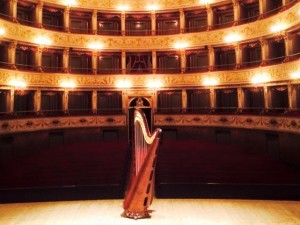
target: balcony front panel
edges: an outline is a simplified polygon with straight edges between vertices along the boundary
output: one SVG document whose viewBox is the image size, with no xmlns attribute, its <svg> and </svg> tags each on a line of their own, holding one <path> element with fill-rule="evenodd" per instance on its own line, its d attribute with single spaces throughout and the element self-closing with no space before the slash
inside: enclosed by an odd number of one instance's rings
<svg viewBox="0 0 300 225">
<path fill-rule="evenodd" d="M 281 64 L 250 69 L 244 70 L 215 71 L 200 73 L 176 74 L 156 74 L 151 76 L 161 80 L 163 87 L 192 87 L 203 86 L 204 81 L 209 77 L 217 80 L 219 85 L 244 84 L 250 84 L 253 77 L 254 77 L 258 74 L 268 74 L 270 77 L 270 82 L 291 81 L 291 74 L 300 70 L 300 65 L 298 60 Z M 35 87 L 59 87 L 62 82 L 70 79 L 76 83 L 77 87 L 108 88 L 114 88 L 118 80 L 126 78 L 130 80 L 134 88 L 145 88 L 149 78 L 149 74 L 135 76 L 129 75 L 110 75 L 106 74 L 100 75 L 76 75 L 60 73 L 46 73 L 30 72 L 2 69 L 0 69 L 0 84 L 3 86 L 10 86 L 10 82 L 13 80 L 22 80 L 26 82 L 28 86 Z M 300 79 L 295 79 L 296 84 Z"/>
<path fill-rule="evenodd" d="M 90 43 L 97 42 L 103 43 L 104 49 L 116 50 L 115 49 L 151 51 L 153 49 L 174 49 L 175 43 L 185 40 L 191 47 L 225 44 L 225 37 L 229 34 L 234 33 L 238 33 L 242 35 L 242 40 L 245 41 L 273 35 L 270 28 L 279 21 L 284 21 L 287 25 L 286 30 L 299 26 L 300 20 L 299 12 L 300 8 L 300 4 L 296 4 L 296 5 L 281 13 L 271 17 L 251 23 L 219 30 L 214 30 L 198 33 L 190 33 L 178 35 L 135 37 L 108 36 L 79 34 L 74 34 L 51 31 L 46 31 L 44 30 L 12 23 L 8 21 L 2 20 L 1 23 L 6 32 L 3 36 L 3 39 L 24 42 L 24 39 L 30 43 L 34 43 L 34 40 L 39 36 L 48 36 L 51 38 L 53 46 L 64 47 L 87 48 Z"/>
</svg>

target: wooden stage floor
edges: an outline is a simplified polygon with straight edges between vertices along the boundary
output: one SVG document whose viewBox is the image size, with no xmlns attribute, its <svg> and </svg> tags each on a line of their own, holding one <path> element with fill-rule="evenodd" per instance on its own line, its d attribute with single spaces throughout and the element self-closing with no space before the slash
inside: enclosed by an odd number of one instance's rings
<svg viewBox="0 0 300 225">
<path fill-rule="evenodd" d="M 300 201 L 284 201 L 262 200 L 232 200 L 210 199 L 154 199 L 153 205 L 150 208 L 154 210 L 150 219 L 134 220 L 123 218 L 119 215 L 122 213 L 122 200 L 99 200 L 47 202 L 34 203 L 0 204 L 0 224 L 3 225 L 134 225 L 218 225 L 300 225 Z"/>
</svg>

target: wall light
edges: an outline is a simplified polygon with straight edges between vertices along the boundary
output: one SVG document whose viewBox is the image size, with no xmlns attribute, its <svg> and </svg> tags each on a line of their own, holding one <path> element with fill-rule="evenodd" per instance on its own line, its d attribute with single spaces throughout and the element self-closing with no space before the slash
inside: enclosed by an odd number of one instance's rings
<svg viewBox="0 0 300 225">
<path fill-rule="evenodd" d="M 273 25 L 270 27 L 271 32 L 277 35 L 283 35 L 285 30 L 287 27 L 288 26 L 284 23 L 277 23 Z"/>
<path fill-rule="evenodd" d="M 242 39 L 241 35 L 237 33 L 232 33 L 227 35 L 226 35 L 224 39 L 225 42 L 229 44 L 235 44 L 239 41 L 243 40 Z"/>
<path fill-rule="evenodd" d="M 64 0 L 63 3 L 63 5 L 65 5 L 69 7 L 75 6 L 78 5 L 77 1 L 75 0 Z"/>
<path fill-rule="evenodd" d="M 218 84 L 220 82 L 216 79 L 218 78 L 211 77 L 207 77 L 203 79 L 202 84 L 205 86 L 214 86 Z"/>
<path fill-rule="evenodd" d="M 4 35 L 6 33 L 4 28 L 0 28 L 0 35 Z"/>
<path fill-rule="evenodd" d="M 50 38 L 45 36 L 39 36 L 35 38 L 34 41 L 36 44 L 43 46 L 47 45 L 51 45 L 52 42 Z"/>
<path fill-rule="evenodd" d="M 291 73 L 290 77 L 293 79 L 300 79 L 300 70 L 298 71 L 294 71 L 296 72 Z"/>
<path fill-rule="evenodd" d="M 202 5 L 206 6 L 206 7 L 214 1 L 211 0 L 199 0 L 199 4 Z"/>
<path fill-rule="evenodd" d="M 65 80 L 60 83 L 60 87 L 65 88 L 73 88 L 77 87 L 76 83 L 74 82 L 76 81 L 70 80 Z"/>
<path fill-rule="evenodd" d="M 271 79 L 269 74 L 265 73 L 260 73 L 255 75 L 251 78 L 251 82 L 254 84 L 259 84 L 269 82 Z"/>
<path fill-rule="evenodd" d="M 119 5 L 117 8 L 117 10 L 124 12 L 129 10 L 129 6 L 127 5 Z"/>
<path fill-rule="evenodd" d="M 190 45 L 186 42 L 178 42 L 174 44 L 174 48 L 181 50 L 183 50 L 189 46 Z"/>
<path fill-rule="evenodd" d="M 21 80 L 11 80 L 9 83 L 9 85 L 18 89 L 19 88 L 23 88 L 27 87 L 27 83 L 25 81 Z"/>
<path fill-rule="evenodd" d="M 132 85 L 131 81 L 127 80 L 118 80 L 115 85 L 117 88 L 128 88 L 132 87 Z"/>
<path fill-rule="evenodd" d="M 155 11 L 159 9 L 160 8 L 156 5 L 148 5 L 147 8 L 147 10 L 151 11 Z"/>
<path fill-rule="evenodd" d="M 149 80 L 146 85 L 148 88 L 155 89 L 159 88 L 163 86 L 163 83 L 159 80 Z"/>
<path fill-rule="evenodd" d="M 90 43 L 88 46 L 88 48 L 94 50 L 98 50 L 96 51 L 103 49 L 103 44 L 99 42 L 93 42 L 95 43 Z"/>
</svg>

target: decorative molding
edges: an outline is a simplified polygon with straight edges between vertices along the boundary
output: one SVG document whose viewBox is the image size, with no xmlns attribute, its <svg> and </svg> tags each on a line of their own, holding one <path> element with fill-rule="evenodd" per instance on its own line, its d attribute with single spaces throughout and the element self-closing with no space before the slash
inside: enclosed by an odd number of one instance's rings
<svg viewBox="0 0 300 225">
<path fill-rule="evenodd" d="M 286 132 L 300 134 L 300 117 L 276 117 L 266 116 L 244 115 L 214 115 L 180 114 L 176 115 L 176 114 L 169 115 L 155 114 L 154 117 L 154 125 L 163 129 L 163 126 L 171 127 L 174 126 L 187 126 L 210 127 L 222 127 L 235 128 L 263 130 Z"/>
<path fill-rule="evenodd" d="M 126 115 L 113 115 L 109 116 L 76 116 L 54 117 L 32 118 L 20 119 L 0 120 L 0 135 L 5 134 L 23 132 L 29 132 L 41 130 L 62 129 L 70 128 L 93 127 L 122 127 L 126 126 Z"/>
<path fill-rule="evenodd" d="M 270 35 L 273 35 L 270 29 L 271 25 L 275 24 L 279 21 L 285 22 L 287 26 L 286 31 L 296 26 L 299 26 L 300 22 L 299 12 L 300 8 L 300 4 L 296 4 L 296 5 L 285 11 L 274 16 L 254 22 L 219 30 L 214 30 L 203 32 L 172 35 L 136 37 L 132 36 L 110 36 L 92 35 L 76 34 L 57 32 L 25 26 L 0 19 L 0 23 L 6 31 L 3 38 L 9 41 L 18 41 L 23 42 L 26 40 L 34 45 L 35 38 L 39 36 L 51 36 L 52 44 L 51 46 L 60 47 L 87 48 L 89 43 L 98 42 L 102 42 L 105 50 L 114 50 L 118 51 L 121 49 L 125 51 L 128 50 L 144 50 L 142 51 L 163 50 L 174 49 L 175 43 L 185 40 L 189 42 L 189 46 L 194 48 L 207 45 L 218 45 L 225 44 L 225 37 L 231 33 L 238 33 L 242 36 L 244 41 L 256 39 Z"/>
<path fill-rule="evenodd" d="M 130 8 L 129 10 L 132 11 L 149 11 L 147 7 L 149 3 L 148 1 L 134 0 L 127 0 L 126 2 L 118 0 L 100 0 L 102 1 L 94 0 L 77 0 L 77 7 L 82 8 L 92 9 L 103 10 L 117 10 L 117 6 L 120 4 L 124 3 L 128 4 Z M 150 4 L 157 5 L 158 5 L 161 10 L 173 9 L 184 8 L 195 7 L 199 7 L 199 0 L 152 0 Z M 60 0 L 44 0 L 44 3 L 49 3 L 58 5 L 62 5 L 63 2 Z M 214 3 L 228 2 L 228 0 L 214 0 Z"/>
<path fill-rule="evenodd" d="M 300 70 L 299 60 L 295 61 L 288 62 L 281 64 L 254 68 L 252 69 L 208 72 L 191 74 L 171 74 L 137 75 L 77 75 L 69 74 L 29 72 L 14 70 L 0 69 L 0 86 L 5 87 L 9 87 L 10 80 L 22 80 L 26 82 L 29 88 L 33 87 L 46 88 L 60 88 L 61 81 L 72 79 L 76 84 L 78 88 L 115 88 L 115 85 L 119 79 L 123 79 L 125 78 L 130 80 L 134 88 L 145 88 L 148 80 L 151 78 L 160 79 L 164 88 L 173 87 L 197 87 L 202 86 L 203 81 L 207 76 L 217 78 L 219 85 L 244 84 L 249 84 L 252 77 L 259 73 L 268 73 L 271 77 L 271 82 L 287 81 L 291 81 L 290 74 Z M 295 80 L 295 82 L 299 82 L 299 80 Z"/>
</svg>

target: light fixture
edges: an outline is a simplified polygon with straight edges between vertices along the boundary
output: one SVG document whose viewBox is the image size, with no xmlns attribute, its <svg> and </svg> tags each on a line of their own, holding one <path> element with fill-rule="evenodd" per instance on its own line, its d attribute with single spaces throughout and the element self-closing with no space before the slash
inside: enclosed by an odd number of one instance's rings
<svg viewBox="0 0 300 225">
<path fill-rule="evenodd" d="M 70 80 L 65 80 L 60 83 L 60 87 L 65 88 L 75 88 L 77 86 L 75 82 L 76 81 Z"/>
<path fill-rule="evenodd" d="M 72 7 L 78 5 L 77 1 L 75 0 L 67 0 L 63 1 L 63 4 L 69 7 Z"/>
<path fill-rule="evenodd" d="M 260 84 L 265 83 L 271 80 L 270 75 L 266 73 L 259 73 L 255 75 L 251 78 L 251 82 L 254 84 Z"/>
<path fill-rule="evenodd" d="M 226 35 L 224 39 L 224 40 L 226 43 L 236 45 L 241 39 L 242 41 L 242 38 L 240 34 L 236 33 L 231 33 L 227 35 Z"/>
<path fill-rule="evenodd" d="M 174 44 L 174 46 L 176 49 L 183 50 L 189 46 L 190 45 L 186 42 L 178 42 Z"/>
<path fill-rule="evenodd" d="M 0 28 L 0 35 L 4 35 L 5 33 L 5 29 L 4 28 Z"/>
<path fill-rule="evenodd" d="M 25 81 L 16 79 L 17 80 L 11 80 L 9 83 L 9 85 L 15 88 L 20 89 L 18 88 L 23 88 L 27 87 L 27 85 Z"/>
<path fill-rule="evenodd" d="M 118 10 L 124 12 L 129 10 L 129 6 L 127 5 L 119 5 L 117 8 Z"/>
<path fill-rule="evenodd" d="M 199 0 L 199 4 L 202 5 L 206 6 L 206 7 L 214 1 L 211 0 Z"/>
<path fill-rule="evenodd" d="M 294 71 L 296 72 L 291 73 L 291 75 L 290 75 L 292 79 L 300 79 L 300 70 L 298 71 Z"/>
<path fill-rule="evenodd" d="M 147 10 L 151 11 L 155 11 L 158 10 L 159 7 L 157 5 L 151 4 L 153 5 L 148 5 L 147 8 Z"/>
<path fill-rule="evenodd" d="M 148 88 L 155 89 L 159 88 L 163 86 L 162 82 L 159 80 L 149 80 L 146 85 Z"/>
<path fill-rule="evenodd" d="M 45 36 L 37 36 L 34 40 L 35 43 L 42 46 L 49 45 L 52 43 L 51 39 L 49 37 Z"/>
<path fill-rule="evenodd" d="M 94 43 L 90 43 L 88 46 L 89 49 L 96 50 L 97 51 L 103 49 L 103 44 L 99 42 L 92 42 Z"/>
<path fill-rule="evenodd" d="M 132 84 L 129 80 L 123 79 L 119 80 L 118 80 L 115 85 L 117 88 L 128 88 L 132 87 Z"/>
<path fill-rule="evenodd" d="M 281 23 L 277 23 L 271 26 L 270 28 L 271 32 L 275 34 L 276 35 L 284 35 L 285 30 L 287 26 L 285 23 L 279 22 Z"/>
<path fill-rule="evenodd" d="M 219 83 L 217 79 L 218 78 L 211 77 L 207 77 L 203 79 L 202 84 L 205 86 L 214 86 L 218 84 Z"/>
</svg>

